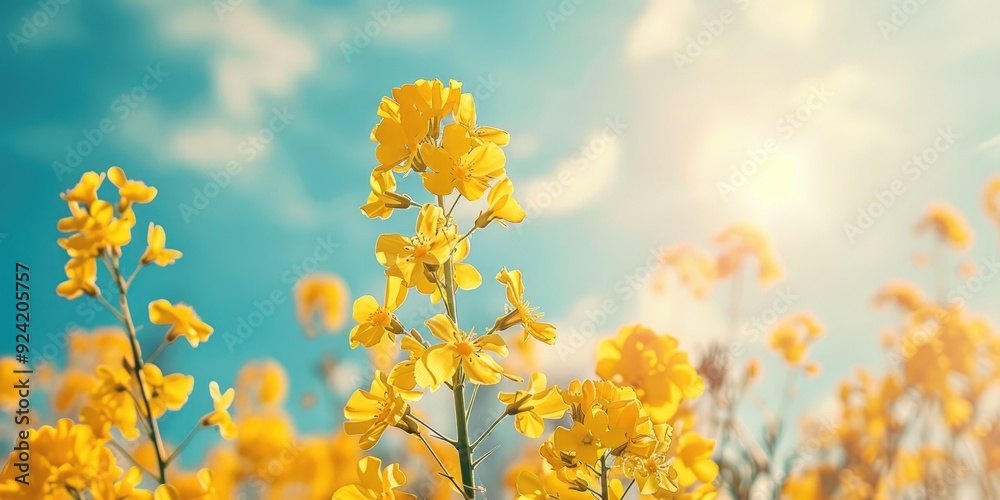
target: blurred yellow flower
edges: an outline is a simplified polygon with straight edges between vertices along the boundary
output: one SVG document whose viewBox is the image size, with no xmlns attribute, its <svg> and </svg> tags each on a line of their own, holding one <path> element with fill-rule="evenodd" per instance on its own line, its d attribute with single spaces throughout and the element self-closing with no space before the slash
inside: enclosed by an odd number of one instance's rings
<svg viewBox="0 0 1000 500">
<path fill-rule="evenodd" d="M 214 426 L 218 426 L 222 437 L 227 440 L 232 439 L 237 436 L 237 428 L 230 415 L 228 409 L 233 402 L 235 395 L 234 388 L 229 388 L 224 394 L 220 392 L 218 383 L 211 380 L 209 387 L 211 397 L 213 401 L 213 411 L 205 416 L 201 419 L 201 425 L 208 427 Z"/>
<path fill-rule="evenodd" d="M 517 270 L 509 271 L 503 267 L 496 277 L 497 281 L 505 285 L 507 297 L 510 307 L 505 307 L 508 311 L 504 316 L 497 319 L 493 328 L 502 331 L 518 324 L 523 325 L 526 341 L 529 336 L 550 345 L 555 343 L 556 329 L 552 324 L 538 321 L 544 314 L 536 313 L 537 307 L 532 308 L 529 302 L 523 299 L 524 289 L 521 272 Z"/>
<path fill-rule="evenodd" d="M 347 434 L 360 436 L 360 448 L 367 451 L 377 443 L 386 429 L 395 426 L 410 430 L 413 424 L 405 419 L 409 411 L 407 400 L 414 401 L 420 399 L 422 393 L 402 389 L 389 384 L 384 373 L 377 371 L 369 392 L 359 389 L 354 392 L 345 406 L 344 413 L 346 420 L 344 427 Z"/>
<path fill-rule="evenodd" d="M 491 334 L 478 337 L 460 330 L 448 316 L 438 314 L 424 322 L 432 334 L 443 342 L 427 348 L 416 362 L 414 369 L 415 382 L 421 387 L 429 387 L 433 392 L 443 383 L 450 381 L 460 366 L 470 381 L 476 384 L 492 385 L 498 383 L 502 376 L 515 380 L 518 378 L 504 373 L 503 369 L 491 356 L 487 351 L 495 353 L 503 357 L 508 356 L 508 350 L 502 337 L 496 334 Z"/>
<path fill-rule="evenodd" d="M 771 334 L 770 347 L 783 356 L 790 365 L 800 365 L 804 360 L 811 342 L 822 335 L 823 328 L 811 314 L 805 313 L 793 313 L 779 319 Z"/>
<path fill-rule="evenodd" d="M 519 390 L 512 393 L 504 392 L 498 394 L 499 401 L 507 406 L 505 411 L 509 415 L 515 415 L 515 428 L 524 435 L 531 438 L 539 438 L 545 429 L 543 419 L 560 419 L 569 408 L 562 398 L 556 386 L 546 388 L 546 376 L 541 373 L 535 373 L 530 376 L 528 388 L 524 390 Z"/>
<path fill-rule="evenodd" d="M 27 444 L 30 450 L 30 458 L 26 459 L 31 471 L 22 471 L 15 463 L 25 461 L 18 458 L 20 451 L 14 450 L 0 474 L 0 497 L 13 500 L 35 500 L 45 498 L 72 499 L 81 497 L 88 489 L 95 497 L 104 498 L 112 494 L 114 481 L 123 472 L 116 464 L 114 455 L 104 446 L 105 440 L 96 438 L 89 426 L 76 424 L 68 419 L 60 419 L 54 427 L 49 426 L 28 430 Z"/>
<path fill-rule="evenodd" d="M 98 382 L 91 394 L 91 398 L 93 405 L 88 413 L 86 407 L 83 413 L 86 419 L 81 419 L 94 429 L 94 433 L 104 438 L 106 430 L 105 422 L 118 428 L 127 439 L 134 439 L 140 434 L 136 427 L 137 417 L 136 409 L 137 403 L 132 389 L 133 381 L 131 374 L 123 367 L 119 365 L 102 365 L 97 368 L 97 376 Z"/>
<path fill-rule="evenodd" d="M 662 252 L 660 256 L 661 261 L 676 271 L 681 283 L 691 288 L 693 295 L 698 298 L 704 298 L 714 285 L 718 277 L 718 272 L 715 260 L 710 256 L 690 244 L 685 243 L 668 249 Z"/>
<path fill-rule="evenodd" d="M 165 230 L 160 226 L 150 222 L 147 237 L 147 247 L 140 259 L 140 262 L 143 266 L 153 262 L 162 267 L 172 264 L 183 255 L 180 251 L 165 248 L 166 240 Z"/>
<path fill-rule="evenodd" d="M 679 437 L 677 445 L 676 459 L 671 466 L 677 471 L 677 482 L 684 487 L 690 486 L 697 482 L 708 483 L 714 481 L 719 471 L 719 467 L 711 458 L 715 444 L 714 440 L 708 439 L 694 432 L 686 432 Z"/>
<path fill-rule="evenodd" d="M 394 463 L 387 466 L 385 470 L 381 470 L 381 460 L 375 457 L 365 457 L 357 463 L 357 473 L 359 482 L 339 488 L 333 495 L 333 500 L 416 500 L 417 496 L 407 493 L 394 491 L 406 482 L 405 474 L 399 469 L 399 465 Z"/>
<path fill-rule="evenodd" d="M 908 282 L 896 280 L 888 283 L 879 289 L 874 299 L 874 306 L 881 307 L 890 302 L 894 303 L 904 310 L 911 311 L 915 311 L 923 307 L 927 302 L 916 285 Z"/>
<path fill-rule="evenodd" d="M 758 262 L 758 282 L 762 288 L 768 288 L 783 278 L 784 272 L 776 254 L 763 230 L 758 227 L 746 222 L 739 222 L 727 227 L 715 237 L 715 241 L 723 247 L 722 254 L 718 257 L 717 270 L 719 278 L 731 276 L 738 270 L 742 268 L 745 256 L 754 256 Z"/>
<path fill-rule="evenodd" d="M 603 379 L 634 388 L 639 400 L 654 422 L 666 422 L 672 418 L 683 400 L 697 398 L 704 390 L 705 384 L 688 358 L 687 352 L 679 350 L 679 340 L 667 334 L 659 335 L 650 329 L 638 324 L 621 327 L 615 338 L 605 339 L 599 345 L 596 372 Z"/>
<path fill-rule="evenodd" d="M 919 233 L 928 229 L 932 230 L 941 241 L 949 244 L 957 250 L 965 250 L 970 247 L 973 239 L 973 234 L 971 229 L 960 212 L 952 206 L 942 203 L 935 203 L 930 206 L 917 224 L 915 229 Z"/>
<path fill-rule="evenodd" d="M 303 277 L 296 284 L 294 288 L 297 318 L 308 336 L 313 337 L 319 328 L 331 333 L 340 330 L 346 321 L 347 304 L 349 299 L 349 292 L 346 285 L 338 276 L 324 273 L 314 273 Z"/>
<path fill-rule="evenodd" d="M 165 342 L 172 342 L 181 336 L 185 337 L 192 347 L 196 347 L 202 342 L 207 341 L 214 329 L 200 319 L 192 307 L 185 304 L 170 304 L 167 300 L 159 299 L 149 303 L 148 312 L 151 323 L 161 325 L 168 325 L 172 327 L 166 332 Z"/>
<path fill-rule="evenodd" d="M 286 398 L 288 387 L 287 374 L 280 363 L 269 361 L 246 363 L 237 373 L 235 386 L 236 396 L 235 400 L 238 408 L 249 413 L 260 412 L 258 406 L 269 408 L 280 406 Z"/>
<path fill-rule="evenodd" d="M 984 207 L 987 214 L 996 225 L 1000 228 L 1000 175 L 992 177 L 987 183 L 984 189 L 982 198 Z"/>
</svg>

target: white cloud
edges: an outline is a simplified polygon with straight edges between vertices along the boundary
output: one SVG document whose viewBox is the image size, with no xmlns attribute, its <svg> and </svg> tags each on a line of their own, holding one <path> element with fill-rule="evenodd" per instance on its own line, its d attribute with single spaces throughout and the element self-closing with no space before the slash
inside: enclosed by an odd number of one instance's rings
<svg viewBox="0 0 1000 500">
<path fill-rule="evenodd" d="M 516 196 L 531 217 L 535 212 L 555 215 L 575 212 L 589 205 L 613 186 L 620 166 L 620 141 L 617 137 L 607 138 L 599 131 L 590 136 L 581 148 L 569 158 L 557 164 L 546 175 L 524 182 L 523 194 Z"/>
<path fill-rule="evenodd" d="M 629 33 L 626 45 L 626 57 L 633 62 L 640 62 L 672 50 L 680 46 L 685 36 L 684 29 L 693 9 L 692 1 L 688 0 L 650 0 Z"/>
<path fill-rule="evenodd" d="M 245 137 L 238 134 L 229 128 L 213 122 L 187 125 L 176 130 L 169 141 L 172 146 L 173 153 L 178 158 L 197 166 L 202 166 L 209 168 L 220 169 L 224 167 L 226 162 L 236 157 L 238 145 Z"/>
<path fill-rule="evenodd" d="M 790 42 L 803 43 L 813 40 L 819 33 L 819 26 L 825 14 L 822 1 L 814 0 L 753 0 L 746 9 L 749 17 L 761 33 L 783 39 Z"/>
</svg>

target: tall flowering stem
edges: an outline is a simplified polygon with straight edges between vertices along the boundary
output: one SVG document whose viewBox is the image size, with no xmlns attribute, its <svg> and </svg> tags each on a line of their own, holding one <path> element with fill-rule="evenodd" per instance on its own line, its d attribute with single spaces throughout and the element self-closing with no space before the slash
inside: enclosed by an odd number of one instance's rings
<svg viewBox="0 0 1000 500">
<path fill-rule="evenodd" d="M 492 226 L 521 223 L 526 214 L 513 196 L 514 186 L 505 169 L 506 157 L 501 148 L 510 143 L 507 131 L 477 124 L 474 99 L 457 81 L 419 80 L 394 89 L 378 106 L 379 122 L 372 131 L 378 163 L 368 180 L 372 191 L 360 211 L 371 218 L 387 219 L 396 211 L 418 208 L 414 233 L 379 235 L 375 245 L 375 258 L 385 267 L 386 287 L 382 301 L 368 294 L 355 300 L 352 315 L 356 323 L 350 334 L 350 346 L 381 349 L 397 344 L 408 355 L 386 373 L 377 372 L 371 391 L 356 390 L 345 406 L 346 433 L 360 436 L 359 443 L 364 451 L 374 447 L 387 428 L 396 428 L 414 436 L 426 446 L 432 466 L 441 468 L 438 488 L 456 487 L 465 498 L 474 500 L 483 488 L 477 485 L 474 471 L 493 451 L 474 457 L 475 450 L 498 426 L 503 417 L 515 415 L 517 431 L 536 438 L 542 434 L 541 418 L 559 419 L 566 410 L 555 387 L 546 387 L 544 375 L 535 374 L 529 390 L 498 394 L 504 415 L 476 437 L 469 434 L 470 410 L 481 385 L 497 385 L 505 379 L 520 383 L 524 379 L 507 371 L 497 360 L 509 356 L 508 340 L 500 333 L 520 326 L 526 342 L 530 337 L 547 344 L 555 343 L 555 326 L 538 320 L 543 316 L 525 300 L 521 271 L 501 268 L 495 279 L 506 288 L 507 301 L 492 324 L 480 330 L 459 324 L 456 291 L 480 287 L 484 277 L 468 262 L 473 232 Z M 419 400 L 425 390 L 433 392 L 446 385 L 453 392 L 456 432 L 454 439 L 446 438 L 423 421 L 408 403 Z M 417 325 L 403 325 L 396 313 L 408 295 L 424 295 L 445 310 L 423 321 L 430 335 L 424 336 Z M 427 443 L 428 434 L 453 446 L 460 464 L 452 471 Z M 458 204 L 485 200 L 485 208 L 472 220 L 459 223 L 452 216 Z M 398 190 L 396 174 L 416 180 L 424 192 L 412 198 Z M 433 202 L 414 202 L 429 193 Z M 467 402 L 466 388 L 475 387 Z"/>
<path fill-rule="evenodd" d="M 469 498 L 475 498 L 476 493 L 472 454 L 473 450 L 470 444 L 465 396 L 465 388 L 466 382 L 463 369 L 460 367 L 455 374 L 452 381 L 456 423 L 456 447 L 459 457 L 464 495 Z M 447 314 L 454 323 L 458 325 L 458 319 L 455 288 L 454 283 L 454 250 L 444 264 L 445 297 Z M 445 211 L 444 197 L 438 195 L 438 205 Z"/>
<path fill-rule="evenodd" d="M 139 343 L 137 339 L 135 325 L 131 315 L 127 295 L 129 285 L 121 271 L 119 260 L 117 257 L 108 259 L 109 267 L 119 294 L 119 304 L 121 319 L 129 338 L 134 364 L 133 370 L 139 382 L 138 388 L 145 411 L 145 416 L 148 426 L 150 440 L 153 444 L 158 466 L 160 484 L 166 484 L 167 480 L 166 474 L 167 456 L 158 426 L 157 419 L 153 417 L 153 413 L 150 403 L 150 397 L 147 393 L 147 385 L 143 368 L 144 364 Z"/>
</svg>

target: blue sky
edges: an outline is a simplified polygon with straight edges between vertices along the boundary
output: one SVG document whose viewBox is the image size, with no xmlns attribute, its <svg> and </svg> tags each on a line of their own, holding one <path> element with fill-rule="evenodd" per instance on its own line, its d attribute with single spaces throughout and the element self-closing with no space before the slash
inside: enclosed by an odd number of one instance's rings
<svg viewBox="0 0 1000 500">
<path fill-rule="evenodd" d="M 355 296 L 381 293 L 382 271 L 372 253 L 378 233 L 412 231 L 412 216 L 370 222 L 359 211 L 375 161 L 369 137 L 379 99 L 393 87 L 420 78 L 460 79 L 477 98 L 479 121 L 511 131 L 507 169 L 531 221 L 521 228 L 477 233 L 470 260 L 489 279 L 501 266 L 523 269 L 530 299 L 564 332 L 578 331 L 601 302 L 613 300 L 615 312 L 597 330 L 607 334 L 621 324 L 642 321 L 679 336 L 692 352 L 722 334 L 728 289 L 721 286 L 706 303 L 694 303 L 679 290 L 658 296 L 647 283 L 627 293 L 621 284 L 643 272 L 650 251 L 686 241 L 710 248 L 712 235 L 734 220 L 755 221 L 771 235 L 789 276 L 778 288 L 797 296 L 792 308 L 813 311 L 828 328 L 813 354 L 825 370 L 806 387 L 794 410 L 827 404 L 837 380 L 858 365 L 882 366 L 877 334 L 895 318 L 871 311 L 869 300 L 879 285 L 895 277 L 930 286 L 930 270 L 914 268 L 911 255 L 930 244 L 911 230 L 928 203 L 944 200 L 962 210 L 978 235 L 975 247 L 950 263 L 995 256 L 997 236 L 980 208 L 980 187 L 997 170 L 1000 36 L 990 23 L 1000 6 L 983 0 L 929 1 L 903 15 L 903 1 L 739 0 L 702 2 L 683 0 L 609 5 L 599 2 L 512 2 L 476 6 L 439 2 L 383 3 L 245 2 L 217 12 L 212 2 L 69 2 L 50 16 L 34 3 L 2 7 L 9 48 L 0 51 L 5 72 L 0 147 L 4 161 L 2 266 L 21 260 L 32 267 L 35 344 L 39 350 L 71 321 L 90 328 L 113 320 L 108 314 L 92 317 L 53 294 L 65 260 L 54 224 L 67 210 L 57 197 L 85 172 L 116 165 L 161 190 L 155 202 L 138 210 L 139 228 L 152 220 L 165 227 L 170 245 L 186 254 L 173 268 L 144 270 L 135 287 L 137 305 L 160 297 L 192 304 L 219 333 L 230 332 L 272 293 L 291 294 L 287 273 L 303 265 L 322 240 L 337 246 L 319 268 L 342 276 Z M 360 352 L 348 352 L 345 333 L 305 340 L 286 301 L 232 354 L 220 337 L 194 351 L 178 343 L 160 358 L 166 370 L 195 373 L 198 389 L 184 412 L 164 425 L 179 440 L 208 403 L 208 380 L 227 386 L 244 360 L 275 358 L 289 369 L 293 396 L 320 388 L 313 370 L 323 352 L 361 362 Z M 483 288 L 463 295 L 463 318 L 490 324 L 502 299 L 502 288 L 488 279 Z M 844 227 L 898 180 L 905 188 L 862 235 L 849 239 Z M 546 365 L 557 380 L 589 376 L 589 345 L 570 357 L 549 353 Z M 319 433 L 338 419 L 331 404 L 293 413 L 301 430 Z M 759 316 L 778 295 L 775 289 L 745 295 L 745 316 Z M 989 282 L 968 304 L 985 311 L 1000 298 L 997 284 Z M 906 172 L 907 161 L 931 148 L 937 158 L 918 178 Z M 775 376 L 760 392 L 774 402 L 781 367 L 765 354 L 765 375 Z M 762 154 L 768 156 L 744 182 L 734 182 L 733 168 Z M 69 174 L 53 163 L 68 164 L 68 147 L 82 157 Z M 30 37 L 32 20 L 48 20 Z M 240 172 L 224 180 L 227 164 Z"/>
</svg>

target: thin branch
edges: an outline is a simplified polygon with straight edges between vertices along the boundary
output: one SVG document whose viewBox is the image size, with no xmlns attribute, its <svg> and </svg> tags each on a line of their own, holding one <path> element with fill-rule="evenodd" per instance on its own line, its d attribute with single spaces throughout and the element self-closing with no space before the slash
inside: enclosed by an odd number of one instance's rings
<svg viewBox="0 0 1000 500">
<path fill-rule="evenodd" d="M 481 385 L 479 384 L 475 384 L 473 390 L 468 406 L 466 414 L 466 418 L 469 419 L 471 415 L 475 401 Z"/>
<path fill-rule="evenodd" d="M 470 445 L 470 449 L 475 450 L 476 447 L 483 442 L 488 435 L 509 415 L 505 412 L 491 424 L 483 434 L 474 442 Z"/>
<path fill-rule="evenodd" d="M 458 442 L 456 440 L 449 438 L 435 429 L 415 415 L 411 413 L 410 416 L 417 422 L 433 433 L 435 438 L 445 441 L 453 445 L 454 445 Z"/>
<path fill-rule="evenodd" d="M 459 492 L 463 492 L 463 497 L 468 498 L 465 494 L 462 486 L 457 482 L 452 474 L 448 470 L 441 459 L 438 456 L 422 434 L 417 434 L 418 439 L 422 442 L 428 451 L 435 460 L 441 469 L 444 476 L 448 478 L 451 482 L 458 490 Z"/>
<path fill-rule="evenodd" d="M 177 458 L 182 451 L 187 445 L 194 436 L 204 427 L 199 423 L 191 430 L 178 447 L 167 457 L 166 462 L 168 464 L 172 462 L 176 458 Z"/>
</svg>

